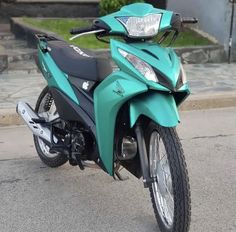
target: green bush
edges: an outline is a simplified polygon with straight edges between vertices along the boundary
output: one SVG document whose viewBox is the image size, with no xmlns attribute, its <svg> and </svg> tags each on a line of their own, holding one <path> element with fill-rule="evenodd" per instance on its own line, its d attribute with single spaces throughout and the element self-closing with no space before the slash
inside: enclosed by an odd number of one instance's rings
<svg viewBox="0 0 236 232">
<path fill-rule="evenodd" d="M 106 15 L 114 12 L 120 10 L 121 7 L 125 5 L 131 4 L 137 2 L 145 2 L 142 0 L 101 0 L 100 3 L 99 8 L 100 6 L 100 15 Z"/>
</svg>

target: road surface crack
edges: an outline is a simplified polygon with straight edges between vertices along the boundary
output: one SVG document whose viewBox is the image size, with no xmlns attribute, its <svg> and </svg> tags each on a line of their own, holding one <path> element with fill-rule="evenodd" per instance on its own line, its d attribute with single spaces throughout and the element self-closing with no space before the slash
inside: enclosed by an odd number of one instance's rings
<svg viewBox="0 0 236 232">
<path fill-rule="evenodd" d="M 235 136 L 235 134 L 229 134 L 227 135 L 221 134 L 217 135 L 209 136 L 198 136 L 190 138 L 193 140 L 196 139 L 207 139 L 205 138 L 209 139 L 212 139 L 222 137 L 228 137 Z"/>
<path fill-rule="evenodd" d="M 11 184 L 16 183 L 22 180 L 20 179 L 9 179 L 7 180 L 0 180 L 0 185 L 5 184 Z"/>
</svg>

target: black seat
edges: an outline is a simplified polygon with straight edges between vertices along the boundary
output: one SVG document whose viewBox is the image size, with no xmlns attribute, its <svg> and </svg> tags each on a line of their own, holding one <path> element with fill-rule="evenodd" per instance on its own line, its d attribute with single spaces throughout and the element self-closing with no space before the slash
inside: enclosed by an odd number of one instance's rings
<svg viewBox="0 0 236 232">
<path fill-rule="evenodd" d="M 112 68 L 109 60 L 108 59 L 97 55 L 91 51 L 86 49 L 82 49 L 74 45 L 68 45 L 65 41 L 57 40 L 48 41 L 48 50 L 54 61 L 61 70 L 67 74 L 71 76 L 91 81 L 101 81 L 105 79 L 112 72 Z"/>
</svg>

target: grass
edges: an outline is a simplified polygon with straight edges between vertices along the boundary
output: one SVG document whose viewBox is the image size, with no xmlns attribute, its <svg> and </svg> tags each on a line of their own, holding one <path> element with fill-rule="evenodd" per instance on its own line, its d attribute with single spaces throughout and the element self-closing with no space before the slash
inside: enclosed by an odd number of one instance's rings
<svg viewBox="0 0 236 232">
<path fill-rule="evenodd" d="M 50 31 L 51 31 L 63 37 L 67 42 L 71 36 L 69 32 L 71 28 L 80 27 L 82 28 L 91 25 L 91 21 L 87 20 L 77 19 L 46 19 L 28 18 L 24 17 L 23 22 L 32 26 Z M 213 44 L 209 40 L 203 37 L 199 34 L 191 30 L 186 28 L 179 36 L 173 45 L 173 47 L 195 46 L 208 45 Z M 74 44 L 84 48 L 96 49 L 109 48 L 108 44 L 98 41 L 94 35 L 87 35 L 89 36 L 84 36 L 77 39 L 72 42 Z M 168 40 L 165 44 L 164 42 L 163 45 L 168 45 Z M 155 40 L 159 39 L 157 37 Z"/>
</svg>

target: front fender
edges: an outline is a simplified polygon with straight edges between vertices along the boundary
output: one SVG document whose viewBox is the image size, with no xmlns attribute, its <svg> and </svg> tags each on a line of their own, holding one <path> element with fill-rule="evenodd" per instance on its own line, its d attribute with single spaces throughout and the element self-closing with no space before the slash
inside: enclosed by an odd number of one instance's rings
<svg viewBox="0 0 236 232">
<path fill-rule="evenodd" d="M 144 115 L 163 127 L 175 127 L 180 121 L 177 107 L 173 96 L 169 94 L 164 94 L 157 92 L 149 92 L 144 94 L 143 94 L 131 100 L 130 107 L 130 123 L 131 127 L 133 127 L 140 115 Z"/>
</svg>

